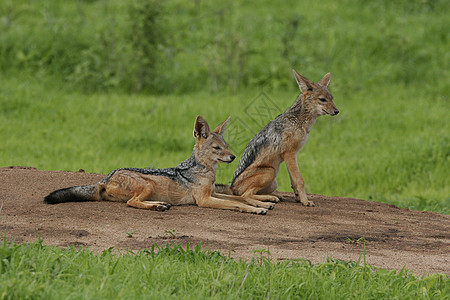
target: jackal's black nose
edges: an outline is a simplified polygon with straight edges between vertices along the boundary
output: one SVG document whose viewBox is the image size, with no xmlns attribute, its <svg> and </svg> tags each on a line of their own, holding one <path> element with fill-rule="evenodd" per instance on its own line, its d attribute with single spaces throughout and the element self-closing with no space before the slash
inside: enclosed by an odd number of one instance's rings
<svg viewBox="0 0 450 300">
<path fill-rule="evenodd" d="M 335 110 L 334 113 L 334 115 L 337 115 L 339 112 L 339 110 Z"/>
<path fill-rule="evenodd" d="M 235 156 L 233 155 L 230 156 L 231 161 L 233 161 L 235 158 Z"/>
</svg>

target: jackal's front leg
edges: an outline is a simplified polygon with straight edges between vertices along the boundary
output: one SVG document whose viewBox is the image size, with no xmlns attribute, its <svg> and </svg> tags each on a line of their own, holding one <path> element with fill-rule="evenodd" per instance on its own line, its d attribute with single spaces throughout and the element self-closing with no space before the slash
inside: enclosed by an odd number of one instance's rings
<svg viewBox="0 0 450 300">
<path fill-rule="evenodd" d="M 296 153 L 288 153 L 290 154 L 285 154 L 284 158 L 288 171 L 292 187 L 294 191 L 296 201 L 301 203 L 306 206 L 315 206 L 313 202 L 308 200 L 306 194 L 304 185 L 304 181 L 299 170 L 297 163 L 297 158 Z"/>
<path fill-rule="evenodd" d="M 222 209 L 229 210 L 235 210 L 241 212 L 251 213 L 264 215 L 267 214 L 267 209 L 265 208 L 251 206 L 237 201 L 231 200 L 225 200 L 213 197 L 214 196 L 207 196 L 207 197 L 196 199 L 196 202 L 199 207 L 210 208 Z"/>
<path fill-rule="evenodd" d="M 216 198 L 227 200 L 236 201 L 256 207 L 260 207 L 265 208 L 270 210 L 274 208 L 275 207 L 275 203 L 271 202 L 264 202 L 257 200 L 249 198 L 245 198 L 241 196 L 230 195 L 217 193 L 214 193 L 212 196 Z"/>
</svg>

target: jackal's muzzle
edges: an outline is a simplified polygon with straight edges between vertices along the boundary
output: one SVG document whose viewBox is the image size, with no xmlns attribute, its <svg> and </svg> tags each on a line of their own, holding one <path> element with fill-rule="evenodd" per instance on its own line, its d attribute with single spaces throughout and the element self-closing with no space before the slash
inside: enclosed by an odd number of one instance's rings
<svg viewBox="0 0 450 300">
<path fill-rule="evenodd" d="M 220 162 L 226 163 L 230 163 L 234 161 L 235 157 L 232 153 L 227 159 L 219 159 Z"/>
</svg>

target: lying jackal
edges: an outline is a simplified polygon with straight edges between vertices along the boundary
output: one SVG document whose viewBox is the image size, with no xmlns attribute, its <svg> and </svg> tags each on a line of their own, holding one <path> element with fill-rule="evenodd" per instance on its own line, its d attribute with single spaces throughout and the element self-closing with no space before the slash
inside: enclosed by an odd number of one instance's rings
<svg viewBox="0 0 450 300">
<path fill-rule="evenodd" d="M 149 169 L 125 168 L 113 170 L 104 179 L 93 185 L 71 187 L 54 191 L 45 197 L 44 201 L 49 204 L 77 201 L 100 201 L 104 200 L 125 202 L 130 206 L 137 208 L 164 211 L 168 209 L 173 205 L 196 204 L 200 207 L 234 210 L 258 214 L 266 214 L 268 209 L 272 209 L 275 204 L 256 201 L 252 199 L 246 200 L 239 196 L 215 194 L 214 189 L 215 174 L 218 162 L 229 163 L 233 161 L 235 157 L 228 149 L 228 144 L 222 139 L 230 117 L 211 132 L 207 122 L 199 115 L 195 120 L 194 133 L 196 143 L 190 157 L 173 168 L 159 169 Z"/>
<path fill-rule="evenodd" d="M 340 113 L 332 101 L 333 97 L 328 89 L 331 77 L 329 72 L 317 83 L 313 83 L 293 70 L 297 82 L 301 92 L 293 105 L 282 114 L 277 117 L 260 130 L 247 146 L 235 172 L 231 185 L 231 189 L 234 195 L 240 195 L 245 198 L 252 198 L 256 200 L 276 202 L 280 200 L 270 193 L 275 191 L 277 187 L 276 177 L 282 162 L 286 163 L 292 187 L 296 196 L 296 200 L 306 206 L 314 206 L 313 202 L 308 200 L 305 192 L 304 183 L 297 164 L 297 153 L 306 142 L 310 131 L 317 118 L 322 115 L 328 114 L 332 116 Z"/>
</svg>

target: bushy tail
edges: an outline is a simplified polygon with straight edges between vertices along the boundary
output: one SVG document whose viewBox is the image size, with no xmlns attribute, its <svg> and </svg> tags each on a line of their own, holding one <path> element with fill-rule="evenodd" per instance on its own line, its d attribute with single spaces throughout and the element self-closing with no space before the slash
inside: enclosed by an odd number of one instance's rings
<svg viewBox="0 0 450 300">
<path fill-rule="evenodd" d="M 98 193 L 96 193 L 97 189 L 97 185 L 87 185 L 85 186 L 78 186 L 61 189 L 54 191 L 48 195 L 44 198 L 44 202 L 48 204 L 53 204 L 67 202 L 77 202 L 90 201 L 101 200 L 96 197 Z"/>
<path fill-rule="evenodd" d="M 221 194 L 233 195 L 233 191 L 231 189 L 229 185 L 219 184 L 215 184 L 215 192 Z"/>
</svg>

